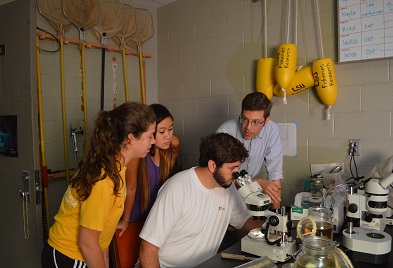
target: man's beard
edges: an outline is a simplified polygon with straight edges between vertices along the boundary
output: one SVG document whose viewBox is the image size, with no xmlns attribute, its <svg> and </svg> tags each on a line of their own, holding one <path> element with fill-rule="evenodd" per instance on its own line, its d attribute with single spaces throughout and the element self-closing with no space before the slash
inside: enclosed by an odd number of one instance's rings
<svg viewBox="0 0 393 268">
<path fill-rule="evenodd" d="M 213 172 L 213 176 L 215 180 L 222 188 L 226 189 L 230 187 L 232 183 L 232 182 L 228 184 L 226 184 L 226 182 L 222 175 L 221 174 L 219 170 L 221 169 L 217 169 Z"/>
</svg>

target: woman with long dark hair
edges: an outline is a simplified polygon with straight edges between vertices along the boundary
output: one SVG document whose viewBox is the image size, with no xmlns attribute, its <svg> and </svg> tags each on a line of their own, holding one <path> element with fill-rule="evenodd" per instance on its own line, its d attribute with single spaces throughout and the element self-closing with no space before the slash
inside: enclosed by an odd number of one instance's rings
<svg viewBox="0 0 393 268">
<path fill-rule="evenodd" d="M 156 117 L 156 130 L 155 135 L 156 143 L 151 147 L 150 151 L 144 159 L 135 159 L 131 161 L 126 172 L 127 186 L 127 194 L 123 216 L 118 224 L 117 237 L 116 237 L 121 267 L 126 268 L 133 267 L 137 261 L 140 243 L 139 234 L 143 226 L 145 220 L 157 196 L 158 191 L 161 186 L 168 178 L 179 170 L 178 161 L 179 143 L 179 139 L 173 135 L 173 117 L 169 111 L 165 106 L 158 104 L 153 104 L 149 106 L 154 110 Z"/>
</svg>

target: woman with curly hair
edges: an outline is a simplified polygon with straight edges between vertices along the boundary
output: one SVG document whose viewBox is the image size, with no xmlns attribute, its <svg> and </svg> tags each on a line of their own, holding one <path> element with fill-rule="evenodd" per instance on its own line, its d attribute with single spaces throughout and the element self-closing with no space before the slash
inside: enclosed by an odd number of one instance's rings
<svg viewBox="0 0 393 268">
<path fill-rule="evenodd" d="M 134 266 L 138 259 L 139 248 L 141 240 L 139 234 L 150 210 L 157 196 L 158 191 L 162 184 L 171 176 L 179 170 L 178 161 L 178 154 L 180 145 L 177 137 L 173 135 L 173 116 L 166 107 L 160 104 L 153 104 L 149 106 L 152 107 L 156 116 L 156 127 L 155 138 L 156 142 L 151 148 L 147 156 L 143 159 L 133 159 L 127 167 L 126 177 L 127 183 L 127 195 L 125 203 L 125 209 L 117 228 L 116 237 L 120 263 L 122 268 L 130 268 Z"/>
<path fill-rule="evenodd" d="M 123 213 L 126 194 L 126 184 L 125 177 L 126 167 L 132 159 L 145 157 L 155 142 L 154 136 L 156 121 L 153 109 L 146 105 L 134 102 L 127 102 L 110 111 L 101 111 L 96 120 L 89 150 L 87 154 L 79 163 L 76 175 L 72 179 L 63 197 L 58 213 L 54 216 L 55 221 L 49 232 L 48 242 L 44 247 L 41 258 L 43 268 L 60 267 L 104 267 L 109 268 L 109 246 L 120 218 Z"/>
</svg>

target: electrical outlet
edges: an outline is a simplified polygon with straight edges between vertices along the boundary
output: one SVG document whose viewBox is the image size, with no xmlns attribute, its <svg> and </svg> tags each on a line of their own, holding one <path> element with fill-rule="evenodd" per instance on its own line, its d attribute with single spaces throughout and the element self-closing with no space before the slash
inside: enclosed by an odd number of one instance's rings
<svg viewBox="0 0 393 268">
<path fill-rule="evenodd" d="M 6 55 L 6 45 L 5 44 L 1 44 L 0 47 L 0 56 L 2 56 Z"/>
<path fill-rule="evenodd" d="M 360 139 L 350 139 L 349 142 L 349 155 L 354 156 L 360 156 Z"/>
</svg>

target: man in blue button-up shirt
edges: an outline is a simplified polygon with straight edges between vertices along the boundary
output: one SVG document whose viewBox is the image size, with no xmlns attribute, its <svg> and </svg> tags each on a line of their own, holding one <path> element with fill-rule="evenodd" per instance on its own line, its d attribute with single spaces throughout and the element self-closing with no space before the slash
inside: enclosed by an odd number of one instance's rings
<svg viewBox="0 0 393 268">
<path fill-rule="evenodd" d="M 222 124 L 216 131 L 227 133 L 235 137 L 241 141 L 249 152 L 249 158 L 240 166 L 239 170 L 245 169 L 254 180 L 258 181 L 262 188 L 264 193 L 271 197 L 274 209 L 280 207 L 281 201 L 281 181 L 283 178 L 283 152 L 278 125 L 270 119 L 270 112 L 272 107 L 272 103 L 265 94 L 258 92 L 254 92 L 245 96 L 242 102 L 242 110 L 239 119 L 230 120 Z M 261 175 L 263 168 L 264 164 L 269 178 L 262 178 Z"/>
</svg>

